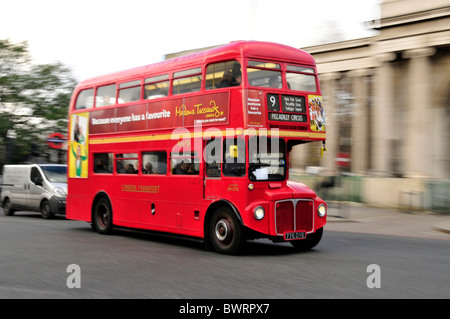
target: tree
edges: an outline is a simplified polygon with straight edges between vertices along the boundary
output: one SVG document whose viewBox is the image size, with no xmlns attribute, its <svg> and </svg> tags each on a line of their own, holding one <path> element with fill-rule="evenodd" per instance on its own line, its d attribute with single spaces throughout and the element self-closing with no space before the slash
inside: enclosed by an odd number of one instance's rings
<svg viewBox="0 0 450 319">
<path fill-rule="evenodd" d="M 4 155 L 2 159 L 0 154 L 0 165 L 5 163 L 6 159 L 10 162 L 24 162 L 34 152 L 35 154 L 48 148 L 44 138 L 51 132 L 67 133 L 67 115 L 71 94 L 76 83 L 69 69 L 60 63 L 34 65 L 30 59 L 27 42 L 14 44 L 9 41 L 0 39 L 0 153 Z M 11 149 L 15 151 L 7 158 L 5 153 Z"/>
</svg>

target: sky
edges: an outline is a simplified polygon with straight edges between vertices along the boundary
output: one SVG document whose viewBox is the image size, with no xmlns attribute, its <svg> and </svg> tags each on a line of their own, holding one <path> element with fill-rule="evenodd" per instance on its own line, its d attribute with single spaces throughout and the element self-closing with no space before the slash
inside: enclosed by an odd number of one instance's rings
<svg viewBox="0 0 450 319">
<path fill-rule="evenodd" d="M 255 40 L 275 42 L 299 48 L 337 40 L 347 40 L 371 36 L 375 34 L 365 23 L 379 18 L 379 0 L 230 0 L 226 1 L 208 0 L 78 0 L 74 1 L 50 0 L 0 0 L 0 39 L 8 39 L 13 42 L 27 41 L 34 63 L 52 63 L 58 61 L 69 67 L 78 81 L 97 76 L 162 61 L 165 54 L 223 44 L 238 40 Z"/>
</svg>

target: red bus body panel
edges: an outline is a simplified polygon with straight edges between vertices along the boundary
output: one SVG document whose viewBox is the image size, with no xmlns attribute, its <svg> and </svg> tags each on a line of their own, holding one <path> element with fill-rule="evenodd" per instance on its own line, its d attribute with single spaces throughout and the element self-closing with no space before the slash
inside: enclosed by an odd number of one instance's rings
<svg viewBox="0 0 450 319">
<path fill-rule="evenodd" d="M 175 71 L 201 67 L 204 75 L 207 64 L 234 59 L 239 61 L 244 69 L 249 59 L 274 61 L 282 65 L 295 64 L 315 69 L 315 62 L 308 53 L 287 46 L 261 42 L 236 42 L 214 49 L 130 70 L 94 78 L 81 82 L 74 91 L 70 106 L 69 134 L 73 136 L 73 122 L 76 116 L 85 119 L 88 126 L 86 145 L 87 177 L 69 176 L 66 218 L 91 222 L 94 200 L 100 195 L 105 196 L 111 201 L 114 225 L 174 233 L 203 238 L 205 229 L 205 219 L 211 208 L 219 203 L 225 203 L 233 208 L 242 224 L 263 236 L 282 237 L 279 231 L 295 222 L 295 227 L 310 233 L 326 225 L 326 217 L 319 217 L 316 212 L 319 204 L 325 204 L 308 186 L 288 180 L 288 168 L 285 181 L 250 181 L 248 176 L 234 177 L 206 178 L 204 160 L 199 161 L 199 175 L 172 175 L 168 168 L 166 174 L 154 175 L 144 175 L 140 172 L 132 175 L 112 173 L 108 174 L 94 173 L 94 153 L 137 153 L 141 164 L 141 152 L 154 150 L 167 152 L 167 164 L 169 164 L 171 151 L 181 140 L 173 135 L 174 129 L 184 129 L 190 136 L 190 147 L 202 157 L 203 140 L 216 130 L 225 136 L 241 136 L 247 139 L 261 130 L 277 129 L 280 138 L 287 142 L 325 141 L 325 131 L 318 132 L 311 129 L 309 114 L 304 114 L 309 119 L 303 123 L 272 121 L 268 119 L 266 94 L 301 96 L 308 102 L 309 96 L 321 96 L 318 81 L 316 92 L 294 92 L 269 88 L 249 87 L 246 81 L 246 72 L 243 72 L 243 85 L 233 88 L 206 90 L 203 86 L 200 91 L 181 95 L 170 95 L 164 98 L 152 100 L 141 99 L 136 102 L 98 108 L 75 110 L 76 98 L 82 90 L 110 84 L 117 84 L 134 80 L 144 81 L 147 77 L 168 73 L 171 80 Z M 263 206 L 266 212 L 265 217 L 259 221 L 253 217 L 253 210 L 258 206 Z M 293 222 L 280 213 L 291 209 L 297 214 Z M 68 162 L 74 165 L 74 158 L 68 150 Z M 196 127 L 199 123 L 203 124 L 201 131 Z M 305 225 L 301 224 L 302 219 L 308 220 Z M 255 188 L 249 191 L 249 184 Z"/>
</svg>

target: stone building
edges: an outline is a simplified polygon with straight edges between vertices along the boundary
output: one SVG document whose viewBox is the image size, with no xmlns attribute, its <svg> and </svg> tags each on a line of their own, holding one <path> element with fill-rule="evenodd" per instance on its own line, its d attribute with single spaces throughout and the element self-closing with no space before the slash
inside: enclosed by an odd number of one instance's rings
<svg viewBox="0 0 450 319">
<path fill-rule="evenodd" d="M 320 166 L 329 174 L 340 174 L 344 172 L 357 178 L 343 180 L 339 187 L 342 194 L 357 193 L 357 200 L 371 205 L 387 207 L 449 211 L 450 199 L 450 0 L 423 1 L 419 0 L 384 0 L 380 5 L 380 20 L 370 22 L 370 28 L 377 31 L 377 36 L 301 48 L 313 55 L 317 64 L 327 116 L 327 152 L 322 159 L 317 159 L 318 146 L 313 143 L 307 146 L 306 151 L 298 149 L 294 153 L 296 168 L 303 172 L 309 164 Z M 337 160 L 345 154 L 349 165 L 337 165 Z M 358 184 L 352 185 L 356 179 Z"/>
<path fill-rule="evenodd" d="M 327 114 L 327 144 L 328 154 L 318 163 L 330 171 L 337 171 L 336 158 L 343 154 L 349 154 L 350 165 L 343 169 L 354 173 L 374 176 L 449 179 L 450 172 L 450 0 L 423 1 L 419 0 L 386 0 L 381 3 L 381 20 L 370 22 L 371 27 L 379 32 L 373 37 L 301 48 L 313 55 L 317 64 Z M 305 156 L 299 155 L 297 165 L 302 168 L 309 163 Z"/>
</svg>

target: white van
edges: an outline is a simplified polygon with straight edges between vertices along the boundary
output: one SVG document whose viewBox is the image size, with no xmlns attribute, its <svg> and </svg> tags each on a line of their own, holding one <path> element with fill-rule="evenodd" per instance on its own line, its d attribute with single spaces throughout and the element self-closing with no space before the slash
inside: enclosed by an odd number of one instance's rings
<svg viewBox="0 0 450 319">
<path fill-rule="evenodd" d="M 29 165 L 5 165 L 3 168 L 3 178 L 1 196 L 1 204 L 4 210 L 5 215 L 13 215 L 15 210 L 28 210 L 41 212 L 42 217 L 47 219 L 51 217 L 55 214 L 65 214 L 65 210 L 67 190 L 67 165 L 53 164 L 31 164 Z"/>
</svg>

